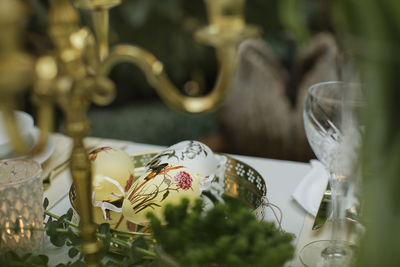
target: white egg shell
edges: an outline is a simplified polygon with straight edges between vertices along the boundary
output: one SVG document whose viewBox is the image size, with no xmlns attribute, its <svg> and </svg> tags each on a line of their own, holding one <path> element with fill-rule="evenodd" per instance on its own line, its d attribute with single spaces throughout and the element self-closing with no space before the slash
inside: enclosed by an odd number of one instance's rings
<svg viewBox="0 0 400 267">
<path fill-rule="evenodd" d="M 123 198 L 125 191 L 127 192 L 134 179 L 134 165 L 128 154 L 121 149 L 109 147 L 102 147 L 96 149 L 89 153 L 89 158 L 92 164 L 93 181 L 92 182 L 94 194 L 94 200 L 110 202 Z"/>
<path fill-rule="evenodd" d="M 162 219 L 163 211 L 167 203 L 178 204 L 182 198 L 186 198 L 192 202 L 200 196 L 200 189 L 199 187 L 201 175 L 194 172 L 182 166 L 174 165 L 154 165 L 152 169 L 140 177 L 133 183 L 131 188 L 125 196 L 122 207 L 122 211 L 125 217 L 132 222 L 137 224 L 144 225 L 149 221 L 146 216 L 148 212 L 153 212 L 158 218 Z"/>
<path fill-rule="evenodd" d="M 202 175 L 200 183 L 200 191 L 210 190 L 211 184 L 218 184 L 220 188 L 224 188 L 224 184 L 225 168 L 227 160 L 225 156 L 214 154 L 212 150 L 206 145 L 200 142 L 191 140 L 183 141 L 171 146 L 153 157 L 147 165 L 148 169 L 154 164 L 164 164 L 166 163 L 174 165 L 181 165 L 186 167 L 193 171 Z"/>
<path fill-rule="evenodd" d="M 213 152 L 209 147 L 202 143 L 197 141 L 183 141 L 171 146 L 162 152 L 161 152 L 153 158 L 148 165 L 149 167 L 154 161 L 158 161 L 158 164 L 167 163 L 174 165 L 180 165 L 184 166 L 197 173 L 199 173 L 205 176 L 209 176 L 215 174 L 218 167 L 218 161 L 215 156 Z"/>
</svg>

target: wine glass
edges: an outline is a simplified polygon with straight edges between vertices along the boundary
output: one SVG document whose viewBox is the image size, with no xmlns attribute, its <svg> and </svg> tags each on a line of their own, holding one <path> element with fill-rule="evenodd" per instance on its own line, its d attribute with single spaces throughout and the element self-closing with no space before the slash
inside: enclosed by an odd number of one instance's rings
<svg viewBox="0 0 400 267">
<path fill-rule="evenodd" d="M 345 204 L 346 198 L 353 181 L 358 152 L 361 142 L 361 130 L 359 119 L 360 112 L 363 105 L 361 88 L 359 84 L 333 81 L 315 84 L 308 90 L 305 102 L 303 114 L 304 125 L 307 138 L 316 156 L 328 170 L 331 191 L 332 219 L 332 233 L 331 240 L 319 240 L 306 245 L 300 252 L 300 259 L 305 266 L 345 266 L 349 264 L 353 253 L 350 244 L 340 238 L 344 228 Z"/>
</svg>

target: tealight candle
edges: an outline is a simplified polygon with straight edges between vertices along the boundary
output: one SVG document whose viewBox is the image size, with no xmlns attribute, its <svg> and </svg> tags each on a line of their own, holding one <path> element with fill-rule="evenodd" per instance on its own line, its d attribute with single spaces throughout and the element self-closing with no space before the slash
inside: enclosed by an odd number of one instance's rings
<svg viewBox="0 0 400 267">
<path fill-rule="evenodd" d="M 30 229 L 34 228 L 43 228 L 43 208 L 42 204 L 43 198 L 43 192 L 41 175 L 42 171 L 40 164 L 30 159 L 11 159 L 0 161 L 0 239 L 0 251 L 12 250 L 18 253 L 38 252 L 42 246 L 43 232 Z"/>
</svg>

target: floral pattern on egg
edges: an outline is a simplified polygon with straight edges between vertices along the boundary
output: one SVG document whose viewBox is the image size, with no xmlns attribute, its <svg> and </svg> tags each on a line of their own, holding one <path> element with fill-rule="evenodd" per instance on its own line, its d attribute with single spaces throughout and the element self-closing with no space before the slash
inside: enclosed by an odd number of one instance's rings
<svg viewBox="0 0 400 267">
<path fill-rule="evenodd" d="M 186 167 L 204 176 L 208 176 L 214 174 L 217 168 L 217 162 L 211 149 L 202 143 L 197 141 L 189 140 L 191 141 L 183 141 L 176 144 L 170 147 L 156 155 L 147 165 L 148 168 L 155 165 L 160 164 L 164 164 L 181 165 Z"/>
<path fill-rule="evenodd" d="M 207 149 L 210 150 L 209 148 L 199 142 L 193 141 L 187 141 L 189 142 L 185 149 L 182 151 L 180 159 L 184 161 L 185 157 L 190 158 L 188 159 L 193 159 L 197 156 L 202 154 L 206 157 L 208 156 L 209 152 L 207 152 Z"/>
<path fill-rule="evenodd" d="M 161 164 L 150 166 L 150 170 L 136 180 L 126 195 L 122 207 L 122 212 L 127 219 L 137 224 L 144 225 L 148 223 L 146 215 L 148 212 L 152 212 L 161 219 L 163 210 L 168 203 L 179 203 L 182 198 L 186 198 L 193 201 L 200 196 L 200 191 L 199 187 L 201 175 L 195 174 L 190 170 L 183 166 L 177 165 Z"/>
<path fill-rule="evenodd" d="M 206 145 L 200 142 L 192 140 L 185 140 L 187 141 L 182 141 L 170 147 L 153 157 L 145 167 L 149 168 L 154 165 L 161 164 L 182 165 L 194 172 L 202 175 L 200 186 L 201 191 L 208 191 L 215 195 L 220 199 L 222 190 L 224 187 L 224 177 L 226 160 L 225 156 L 214 154 L 212 150 Z M 214 189 L 217 185 L 217 190 Z"/>
<path fill-rule="evenodd" d="M 92 163 L 93 162 L 97 159 L 98 154 L 103 151 L 108 151 L 113 149 L 110 147 L 100 147 L 95 149 L 89 153 L 89 159 Z"/>
<path fill-rule="evenodd" d="M 223 177 L 224 167 L 219 155 L 215 155 L 206 145 L 196 141 L 182 141 L 168 148 L 154 157 L 145 167 L 145 174 L 135 180 L 133 163 L 127 154 L 120 149 L 109 147 L 97 148 L 88 154 L 93 167 L 93 184 L 94 194 L 91 199 L 97 215 L 97 222 L 105 221 L 119 230 L 134 229 L 136 224 L 145 225 L 149 222 L 145 214 L 152 212 L 161 219 L 161 215 L 167 203 L 178 204 L 182 198 L 187 198 L 191 201 L 197 199 L 205 187 L 210 191 L 209 185 L 214 178 Z"/>
<path fill-rule="evenodd" d="M 184 190 L 187 190 L 191 188 L 192 183 L 193 179 L 191 177 L 187 172 L 183 171 L 180 172 L 173 177 L 174 181 L 176 182 L 178 187 Z"/>
</svg>

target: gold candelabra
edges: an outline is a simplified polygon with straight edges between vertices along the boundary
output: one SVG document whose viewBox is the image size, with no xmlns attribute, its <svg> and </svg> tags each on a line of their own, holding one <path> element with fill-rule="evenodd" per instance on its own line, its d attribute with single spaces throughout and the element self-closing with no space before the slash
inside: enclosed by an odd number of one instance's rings
<svg viewBox="0 0 400 267">
<path fill-rule="evenodd" d="M 81 219 L 82 251 L 85 255 L 86 266 L 102 266 L 97 254 L 101 247 L 95 235 L 96 227 L 93 221 L 91 201 L 91 169 L 82 139 L 87 135 L 90 127 L 85 115 L 91 102 L 101 105 L 108 105 L 115 97 L 114 84 L 106 76 L 117 63 L 129 62 L 138 66 L 144 73 L 148 81 L 155 89 L 164 102 L 174 108 L 193 113 L 209 110 L 220 104 L 228 93 L 235 73 L 237 45 L 243 40 L 258 34 L 258 27 L 246 25 L 243 16 L 244 0 L 205 0 L 210 24 L 196 32 L 194 37 L 200 42 L 215 47 L 219 65 L 219 72 L 215 87 L 207 96 L 191 97 L 184 95 L 174 86 L 165 73 L 164 66 L 153 54 L 138 46 L 127 44 L 121 44 L 109 49 L 108 39 L 109 9 L 120 4 L 122 0 L 73 0 L 74 7 L 69 0 L 53 0 L 48 16 L 48 31 L 55 48 L 52 53 L 35 58 L 25 53 L 20 46 L 20 37 L 24 34 L 20 20 L 26 11 L 21 3 L 15 0 L 1 0 L 0 8 L 0 105 L 8 132 L 16 152 L 22 154 L 39 152 L 45 145 L 49 131 L 53 129 L 53 106 L 59 105 L 66 116 L 65 131 L 73 140 L 70 169 L 76 187 L 79 212 Z M 37 119 L 41 134 L 37 148 L 32 152 L 20 136 L 13 116 L 16 100 L 32 84 L 32 100 L 38 109 Z M 79 14 L 75 7 L 90 10 L 93 22 L 94 34 L 87 28 L 79 25 Z"/>
</svg>

